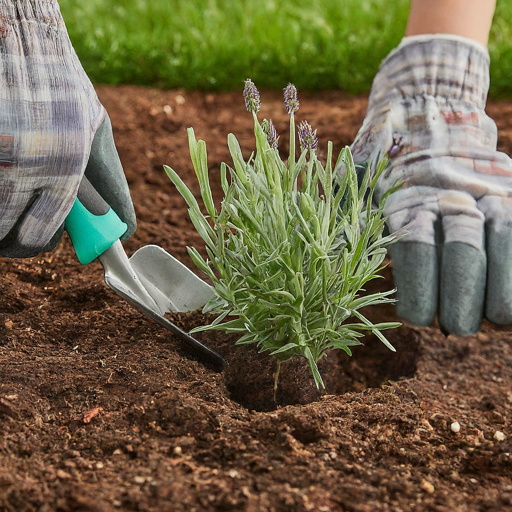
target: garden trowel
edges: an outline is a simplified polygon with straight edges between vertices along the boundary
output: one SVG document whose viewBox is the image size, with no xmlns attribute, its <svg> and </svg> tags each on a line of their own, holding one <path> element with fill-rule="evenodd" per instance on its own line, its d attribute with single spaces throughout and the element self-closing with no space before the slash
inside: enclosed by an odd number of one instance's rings
<svg viewBox="0 0 512 512">
<path fill-rule="evenodd" d="M 84 177 L 80 185 L 77 197 L 65 223 L 65 227 L 71 239 L 79 260 L 84 266 L 98 257 L 104 269 L 104 276 L 106 284 L 144 314 L 171 331 L 178 337 L 194 349 L 203 362 L 211 362 L 221 370 L 226 364 L 225 360 L 218 354 L 202 344 L 164 317 L 167 312 L 189 312 L 200 308 L 213 297 L 213 289 L 175 258 L 158 246 L 150 245 L 140 248 L 129 259 L 119 239 L 128 227 L 104 200 L 88 180 Z"/>
</svg>

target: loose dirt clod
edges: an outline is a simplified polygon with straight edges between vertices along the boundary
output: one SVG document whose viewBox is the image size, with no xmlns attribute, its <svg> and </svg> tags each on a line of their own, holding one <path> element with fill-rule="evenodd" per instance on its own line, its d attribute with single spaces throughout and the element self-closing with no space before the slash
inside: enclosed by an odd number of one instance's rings
<svg viewBox="0 0 512 512">
<path fill-rule="evenodd" d="M 101 407 L 97 407 L 90 410 L 84 414 L 83 422 L 86 424 L 91 423 L 92 419 L 99 415 L 104 409 Z"/>
</svg>

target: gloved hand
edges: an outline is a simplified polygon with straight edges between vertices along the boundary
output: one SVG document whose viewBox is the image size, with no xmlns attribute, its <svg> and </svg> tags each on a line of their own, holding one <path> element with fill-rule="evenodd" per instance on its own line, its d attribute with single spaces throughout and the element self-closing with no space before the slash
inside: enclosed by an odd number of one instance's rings
<svg viewBox="0 0 512 512">
<path fill-rule="evenodd" d="M 129 227 L 123 238 L 127 238 L 136 230 L 135 216 L 127 184 L 114 144 L 110 122 L 72 47 L 56 0 L 0 0 L 0 256 L 13 257 L 31 257 L 53 248 L 60 240 L 63 230 L 63 223 L 74 202 L 81 179 L 85 171 L 90 181 Z"/>
<path fill-rule="evenodd" d="M 391 233 L 406 227 L 407 235 L 390 248 L 394 277 L 397 288 L 397 314 L 415 325 L 430 325 L 438 312 L 441 327 L 448 332 L 465 335 L 477 332 L 484 314 L 490 321 L 500 324 L 512 324 L 512 160 L 505 154 L 497 151 L 497 127 L 484 111 L 489 84 L 489 57 L 486 48 L 468 39 L 446 35 L 409 37 L 384 60 L 373 84 L 365 120 L 351 148 L 355 163 L 370 162 L 373 169 L 377 160 L 389 154 L 390 164 L 378 181 L 377 200 L 399 179 L 404 186 L 388 198 L 384 211 Z"/>
</svg>

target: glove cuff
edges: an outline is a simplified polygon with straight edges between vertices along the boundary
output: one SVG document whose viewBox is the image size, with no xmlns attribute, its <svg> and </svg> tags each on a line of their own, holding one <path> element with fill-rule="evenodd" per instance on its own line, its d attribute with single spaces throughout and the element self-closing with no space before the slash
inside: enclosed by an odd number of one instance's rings
<svg viewBox="0 0 512 512">
<path fill-rule="evenodd" d="M 490 79 L 489 74 L 490 59 L 487 49 L 482 45 L 470 39 L 446 34 L 435 34 L 406 37 L 399 46 L 384 59 L 373 83 L 370 104 L 375 108 L 384 103 L 388 104 L 396 97 L 403 98 L 423 96 L 432 96 L 440 99 L 455 100 L 472 103 L 481 109 L 485 108 Z"/>
</svg>

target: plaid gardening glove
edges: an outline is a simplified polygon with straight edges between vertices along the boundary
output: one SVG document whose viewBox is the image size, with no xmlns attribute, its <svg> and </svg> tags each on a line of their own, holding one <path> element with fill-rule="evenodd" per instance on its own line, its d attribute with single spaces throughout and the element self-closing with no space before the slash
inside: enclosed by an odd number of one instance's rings
<svg viewBox="0 0 512 512">
<path fill-rule="evenodd" d="M 103 197 L 129 226 L 125 239 L 135 231 L 135 216 L 127 184 L 114 144 L 110 122 L 72 47 L 56 0 L 0 0 L 0 257 L 31 257 L 53 248 L 61 238 L 64 221 L 73 204 L 84 172 Z"/>
<path fill-rule="evenodd" d="M 384 210 L 391 233 L 404 228 L 409 233 L 390 249 L 397 292 L 397 311 L 400 317 L 417 325 L 430 325 L 438 313 L 441 327 L 447 332 L 465 335 L 476 333 L 484 314 L 490 321 L 500 324 L 512 324 L 512 160 L 505 154 L 497 151 L 497 127 L 484 111 L 489 84 L 489 57 L 486 48 L 465 38 L 440 35 L 408 37 L 384 60 L 374 81 L 365 120 L 351 148 L 355 163 L 371 162 L 372 168 L 377 160 L 388 154 L 391 163 L 378 182 L 377 200 L 399 180 L 404 186 L 389 197 Z"/>
</svg>

